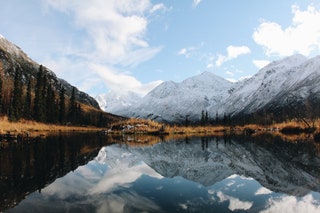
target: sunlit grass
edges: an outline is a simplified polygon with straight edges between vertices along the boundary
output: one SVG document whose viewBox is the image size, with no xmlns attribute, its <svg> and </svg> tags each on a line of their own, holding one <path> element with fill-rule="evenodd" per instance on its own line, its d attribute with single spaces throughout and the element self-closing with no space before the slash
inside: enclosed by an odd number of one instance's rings
<svg viewBox="0 0 320 213">
<path fill-rule="evenodd" d="M 12 134 L 29 133 L 50 132 L 69 131 L 92 131 L 101 130 L 101 128 L 93 127 L 70 126 L 58 125 L 50 124 L 46 124 L 34 121 L 26 120 L 21 120 L 17 122 L 10 122 L 6 116 L 2 117 L 0 117 L 0 134 L 4 134 L 8 133 Z"/>
<path fill-rule="evenodd" d="M 297 136 L 287 135 L 282 134 L 280 130 L 286 127 L 296 127 L 305 128 L 307 127 L 305 123 L 301 121 L 290 121 L 269 125 L 261 126 L 263 125 L 250 124 L 242 126 L 225 126 L 221 125 L 217 126 L 210 125 L 204 126 L 188 126 L 188 127 L 176 125 L 169 125 L 151 120 L 132 118 L 119 121 L 112 124 L 111 127 L 100 128 L 89 126 L 68 126 L 62 125 L 46 124 L 28 120 L 21 120 L 18 122 L 10 122 L 7 117 L 0 117 L 0 134 L 4 134 L 8 133 L 12 134 L 27 133 L 25 132 L 39 134 L 39 132 L 49 132 L 72 131 L 94 131 L 109 130 L 109 134 L 156 134 L 167 135 L 176 138 L 182 138 L 191 135 L 203 136 L 208 135 L 217 135 L 217 136 L 231 133 L 234 134 L 243 134 L 246 129 L 250 129 L 254 130 L 256 135 L 262 132 L 273 132 L 273 134 L 279 134 L 279 136 L 287 138 L 289 140 L 298 140 Z M 320 124 L 320 119 L 311 122 L 316 129 L 315 133 L 320 132 L 319 128 Z"/>
</svg>

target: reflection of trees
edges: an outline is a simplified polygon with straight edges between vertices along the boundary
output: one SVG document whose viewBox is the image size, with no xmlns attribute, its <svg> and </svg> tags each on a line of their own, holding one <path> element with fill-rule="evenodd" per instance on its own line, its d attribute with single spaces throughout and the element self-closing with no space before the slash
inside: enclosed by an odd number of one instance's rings
<svg viewBox="0 0 320 213">
<path fill-rule="evenodd" d="M 201 137 L 202 150 L 204 150 L 208 148 L 209 138 L 207 137 Z"/>
<path fill-rule="evenodd" d="M 29 141 L 25 141 L 16 144 L 12 143 L 6 148 L 1 150 L 0 155 L 0 212 L 14 205 L 24 198 L 27 194 L 37 190 L 40 190 L 49 183 L 53 182 L 57 178 L 62 176 L 81 165 L 85 164 L 96 156 L 102 146 L 107 144 L 108 142 L 105 137 L 94 134 L 75 134 L 69 135 L 49 136 L 45 138 L 38 137 Z"/>
<path fill-rule="evenodd" d="M 309 140 L 297 142 L 297 141 L 290 142 L 282 140 L 279 136 L 267 135 L 258 135 L 254 137 L 248 136 L 232 136 L 224 135 L 217 137 L 191 137 L 188 139 L 189 143 L 180 143 L 180 140 L 173 140 L 169 143 L 162 143 L 152 147 L 134 148 L 133 152 L 142 158 L 146 164 L 150 166 L 161 175 L 166 177 L 170 177 L 180 176 L 192 181 L 200 183 L 206 186 L 210 186 L 234 174 L 242 175 L 254 178 L 267 188 L 273 191 L 296 195 L 304 195 L 311 190 L 320 192 L 320 160 L 319 145 Z"/>
</svg>

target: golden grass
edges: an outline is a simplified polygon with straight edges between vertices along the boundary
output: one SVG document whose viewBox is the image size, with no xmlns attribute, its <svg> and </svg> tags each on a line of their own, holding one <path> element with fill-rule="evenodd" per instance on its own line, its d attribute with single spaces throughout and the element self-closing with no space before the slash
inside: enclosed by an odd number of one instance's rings
<svg viewBox="0 0 320 213">
<path fill-rule="evenodd" d="M 210 135 L 215 136 L 222 136 L 229 133 L 238 134 L 243 134 L 244 130 L 249 128 L 255 130 L 255 134 L 259 134 L 265 132 L 273 132 L 273 134 L 277 134 L 281 137 L 290 140 L 297 140 L 304 136 L 285 135 L 278 131 L 286 127 L 297 127 L 306 128 L 306 125 L 302 122 L 292 121 L 275 124 L 267 126 L 262 126 L 254 124 L 250 124 L 243 126 L 225 127 L 227 126 L 192 126 L 184 127 L 186 126 L 168 125 L 150 120 L 132 118 L 130 119 L 125 119 L 112 124 L 112 134 L 120 134 L 124 133 L 129 134 L 161 134 L 170 138 L 180 138 L 192 136 L 206 136 Z M 22 133 L 37 134 L 61 132 L 88 131 L 100 131 L 106 128 L 71 126 L 47 124 L 26 120 L 21 120 L 18 122 L 10 122 L 7 117 L 0 117 L 0 134 L 10 133 L 11 134 L 17 134 Z M 320 132 L 319 128 L 320 124 L 320 119 L 314 122 L 316 128 L 316 132 Z M 133 139 L 139 143 L 142 141 L 151 141 L 154 139 L 148 138 L 146 140 L 139 138 L 135 138 Z M 124 128 L 125 126 L 125 130 L 121 130 Z"/>
<path fill-rule="evenodd" d="M 18 122 L 10 122 L 7 117 L 0 117 L 0 134 L 10 133 L 11 134 L 29 133 L 49 132 L 72 131 L 98 131 L 102 128 L 92 127 L 69 126 L 67 126 L 40 123 L 35 121 L 25 120 L 21 120 Z"/>
<path fill-rule="evenodd" d="M 289 121 L 265 126 L 254 124 L 250 124 L 242 126 L 231 126 L 233 127 L 225 126 L 188 126 L 189 127 L 173 125 L 167 125 L 150 120 L 132 118 L 113 124 L 113 127 L 118 127 L 118 129 L 115 129 L 114 133 L 125 133 L 132 134 L 160 132 L 160 131 L 171 137 L 174 135 L 183 135 L 182 137 L 193 135 L 194 136 L 215 135 L 217 136 L 230 133 L 237 134 L 242 134 L 246 129 L 250 129 L 255 130 L 256 134 L 263 132 L 274 132 L 280 136 L 289 139 L 297 139 L 297 137 L 285 135 L 278 131 L 286 127 L 294 128 L 295 127 L 305 128 L 308 126 L 303 122 L 293 121 Z M 320 127 L 320 119 L 315 121 L 314 122 L 315 132 L 320 132 L 319 125 Z M 120 131 L 121 127 L 125 127 L 131 126 L 131 128 Z M 301 138 L 302 137 L 300 133 Z"/>
</svg>

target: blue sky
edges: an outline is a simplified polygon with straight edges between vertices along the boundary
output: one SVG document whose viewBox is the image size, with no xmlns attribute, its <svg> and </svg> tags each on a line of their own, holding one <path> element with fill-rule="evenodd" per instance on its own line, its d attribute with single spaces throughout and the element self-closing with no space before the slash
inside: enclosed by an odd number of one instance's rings
<svg viewBox="0 0 320 213">
<path fill-rule="evenodd" d="M 142 95 L 146 93 L 163 81 L 173 80 L 178 82 L 205 71 L 209 71 L 227 79 L 234 81 L 253 75 L 263 66 L 269 62 L 297 53 L 310 57 L 320 54 L 320 2 L 316 0 L 293 1 L 289 0 L 174 0 L 29 0 L 11 0 L 1 2 L 0 13 L 0 34 L 23 49 L 31 58 L 53 70 L 57 76 L 66 80 L 80 89 L 92 95 L 102 94 L 112 90 L 120 92 L 125 91 L 134 91 Z"/>
</svg>

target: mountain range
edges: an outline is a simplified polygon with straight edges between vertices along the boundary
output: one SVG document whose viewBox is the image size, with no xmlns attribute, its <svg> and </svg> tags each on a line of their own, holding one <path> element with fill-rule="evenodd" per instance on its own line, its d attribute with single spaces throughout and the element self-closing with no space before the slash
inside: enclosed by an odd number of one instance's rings
<svg viewBox="0 0 320 213">
<path fill-rule="evenodd" d="M 269 119 L 269 122 L 286 117 L 293 117 L 298 115 L 311 117 L 320 111 L 317 106 L 320 102 L 320 96 L 318 95 L 320 91 L 320 56 L 309 59 L 301 55 L 297 54 L 272 62 L 260 70 L 253 76 L 244 80 L 233 83 L 210 72 L 205 72 L 199 75 L 187 79 L 179 83 L 170 81 L 166 81 L 155 88 L 142 98 L 136 98 L 136 94 L 132 100 L 129 94 L 125 97 L 126 103 L 122 104 L 111 96 L 107 94 L 103 96 L 99 96 L 97 99 L 103 110 L 124 116 L 131 117 L 151 119 L 164 122 L 172 122 L 179 123 L 184 122 L 187 117 L 190 121 L 197 122 L 201 121 L 201 111 L 206 111 L 210 119 L 222 119 L 226 116 L 239 120 L 244 119 L 248 120 L 253 119 Z M 115 106 L 111 108 L 108 102 Z M 119 96 L 117 100 L 122 100 Z"/>
</svg>

